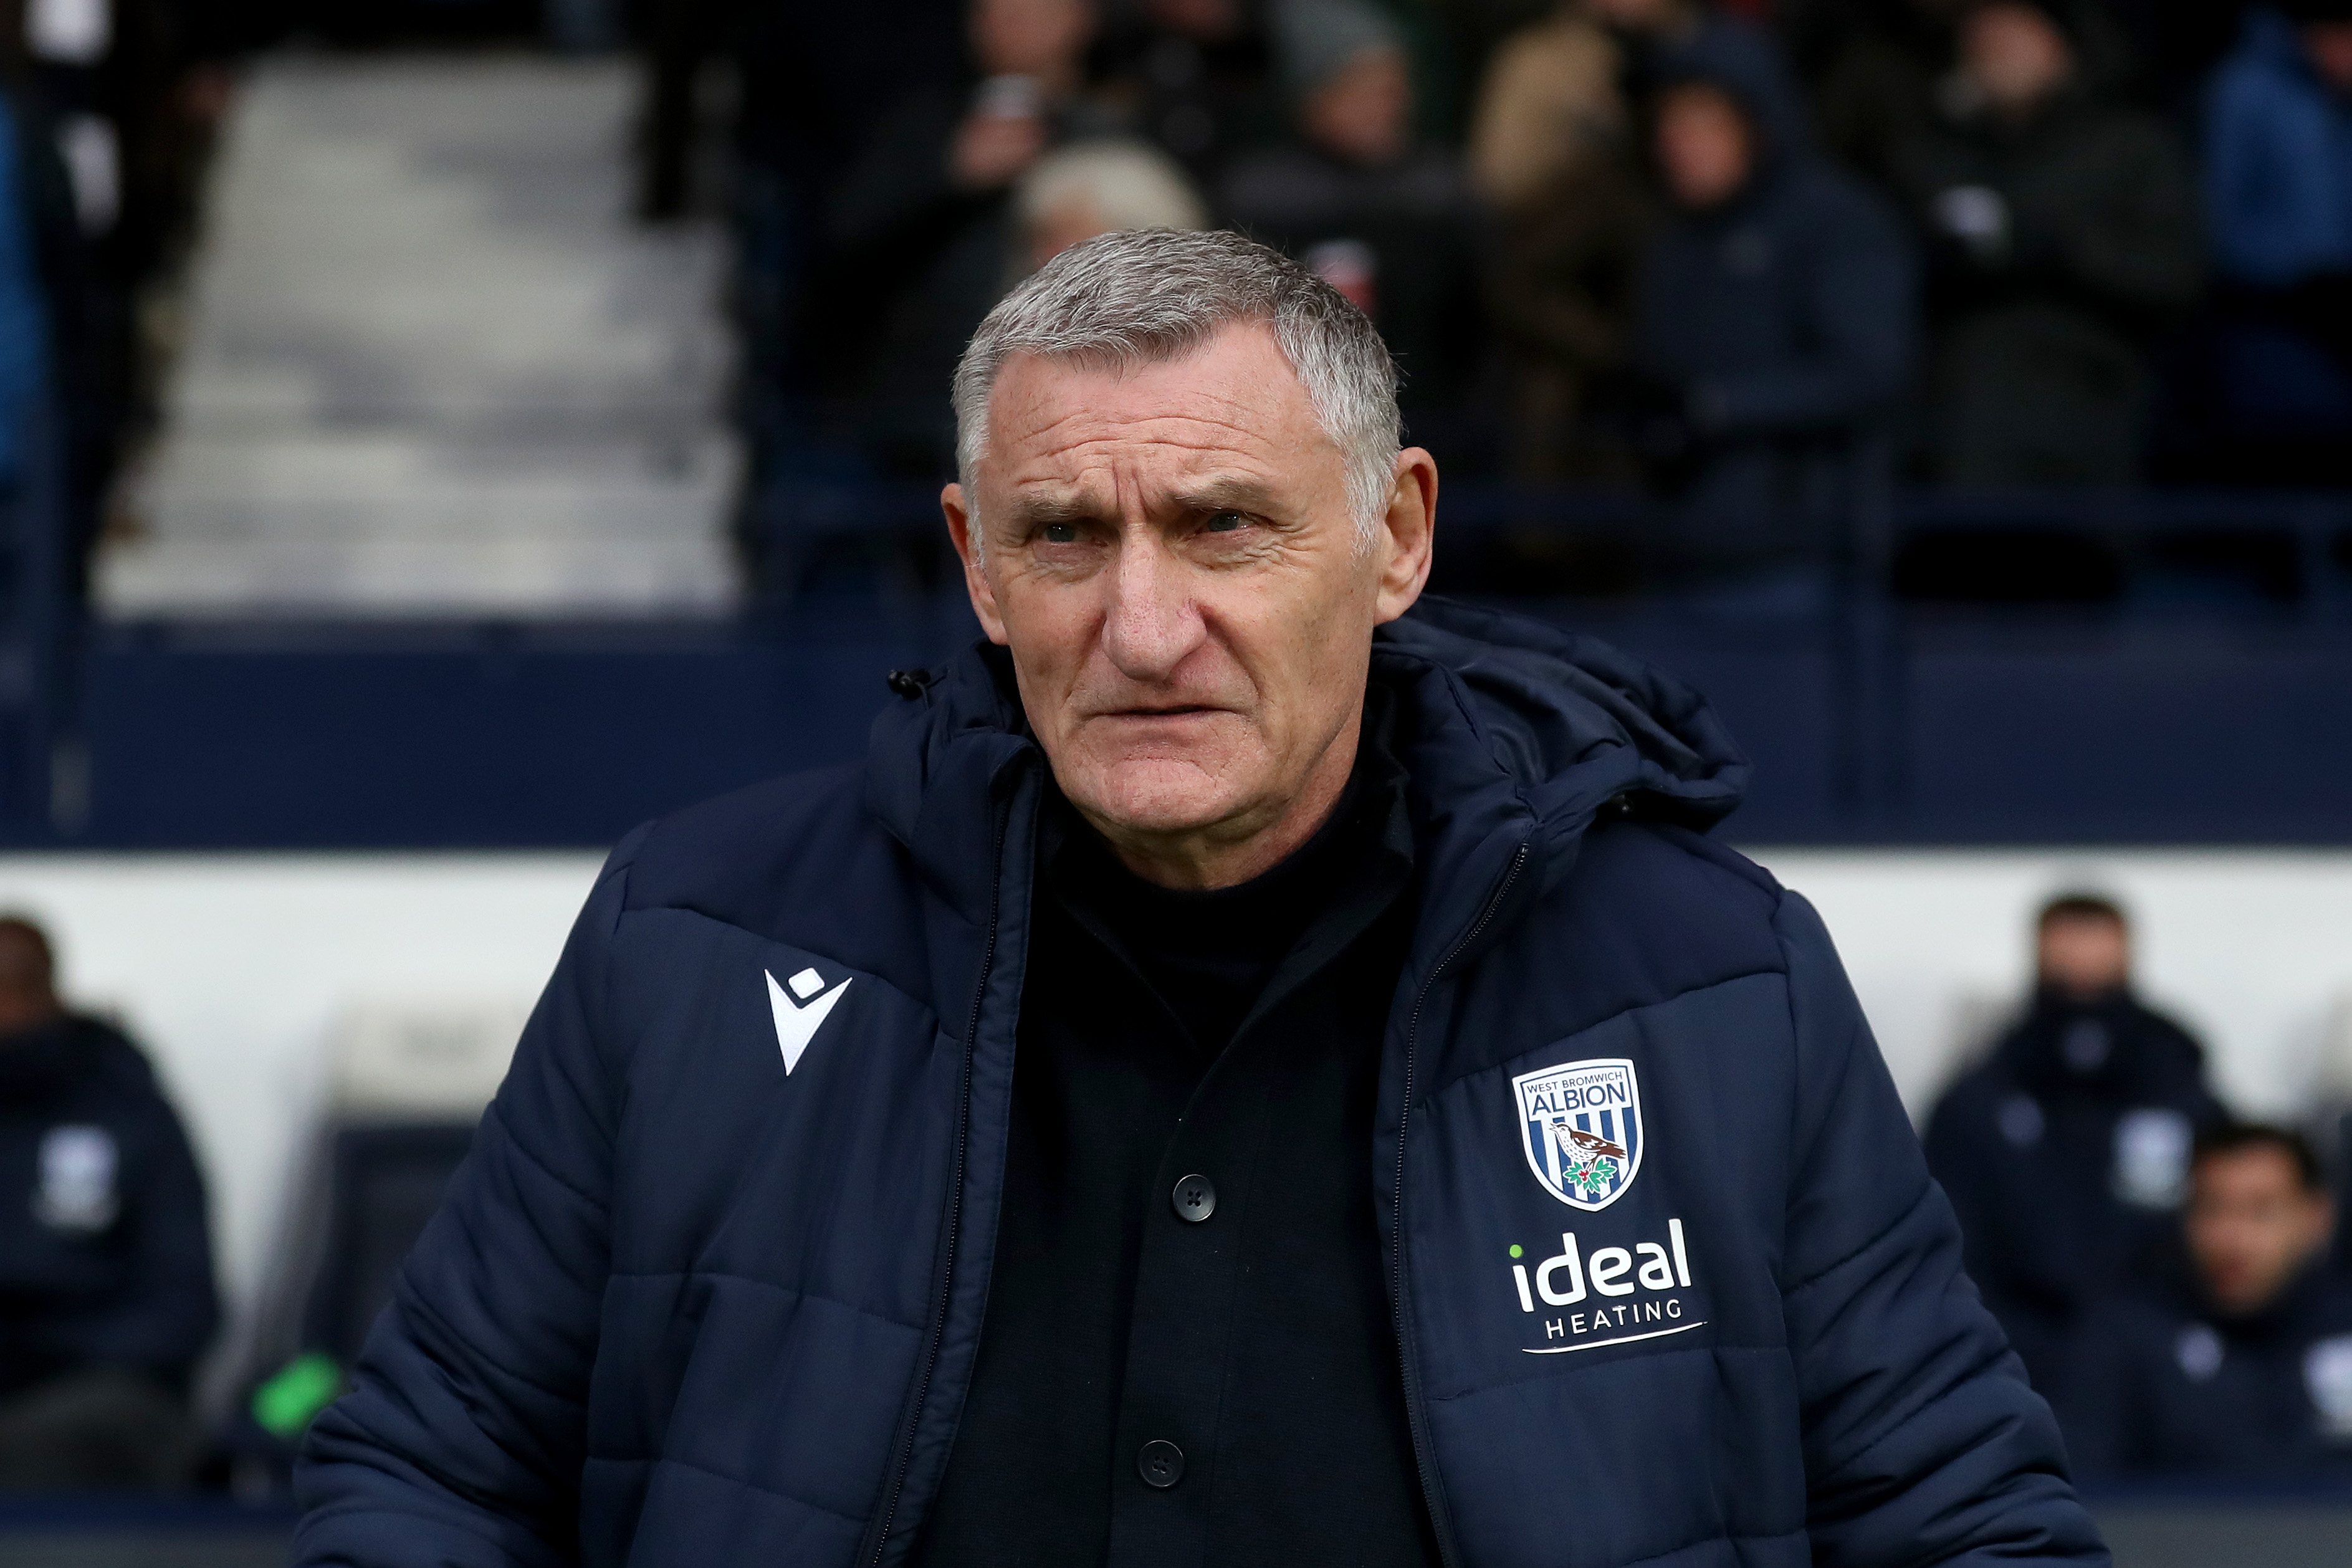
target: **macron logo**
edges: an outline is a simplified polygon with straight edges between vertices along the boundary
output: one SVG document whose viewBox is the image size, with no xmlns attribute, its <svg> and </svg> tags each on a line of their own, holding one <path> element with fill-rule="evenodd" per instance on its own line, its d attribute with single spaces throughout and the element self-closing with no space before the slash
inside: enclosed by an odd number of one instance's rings
<svg viewBox="0 0 2352 1568">
<path fill-rule="evenodd" d="M 829 1014 L 852 982 L 846 978 L 819 996 L 824 986 L 821 977 L 814 968 L 804 968 L 781 984 L 772 973 L 763 970 L 785 1070 L 789 1077 Z"/>
</svg>

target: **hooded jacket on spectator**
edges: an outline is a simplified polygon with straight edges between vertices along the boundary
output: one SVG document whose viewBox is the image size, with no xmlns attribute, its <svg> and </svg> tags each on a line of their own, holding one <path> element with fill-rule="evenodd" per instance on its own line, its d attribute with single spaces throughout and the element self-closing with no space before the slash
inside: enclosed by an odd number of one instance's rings
<svg viewBox="0 0 2352 1568">
<path fill-rule="evenodd" d="M 2213 406 L 2207 422 L 2234 447 L 2217 477 L 2238 483 L 2334 485 L 2341 482 L 2352 437 L 2352 103 L 2321 77 L 2294 22 L 2267 7 L 2247 16 L 2236 49 L 2216 73 L 2208 92 L 2205 133 L 2206 205 L 2217 268 L 2227 285 L 2212 313 L 2210 367 L 2197 389 Z"/>
<path fill-rule="evenodd" d="M 1928 254 L 1930 449 L 1937 477 L 1952 485 L 1977 487 L 2129 483 L 2138 478 L 2153 384 L 2147 346 L 2169 314 L 2192 303 L 2200 286 L 2202 259 L 2194 178 L 2186 152 L 2163 121 L 2119 100 L 2079 63 L 2074 81 L 2016 123 L 1979 106 L 1943 114 L 1888 151 L 1888 170 L 1932 245 Z"/>
<path fill-rule="evenodd" d="M 1409 416 L 1458 408 L 1470 389 L 1483 350 L 1469 188 L 1454 153 L 1415 141 L 1411 98 L 1396 106 L 1399 135 L 1391 156 L 1368 161 L 1318 143 L 1304 129 L 1306 102 L 1366 56 L 1386 52 L 1406 66 L 1403 38 L 1379 11 L 1356 0 L 1294 0 L 1274 13 L 1279 58 L 1301 127 L 1285 142 L 1234 160 L 1214 195 L 1231 225 L 1289 253 L 1339 289 L 1371 317 L 1405 373 L 1400 398 Z"/>
<path fill-rule="evenodd" d="M 2101 1477 L 2132 1473 L 2228 1474 L 2273 1479 L 2318 1473 L 2352 1474 L 2352 1284 L 2323 1263 L 2314 1265 L 2270 1308 L 2244 1317 L 2223 1316 L 2185 1285 L 2149 1288 L 2117 1296 L 2088 1314 L 2052 1391 L 2078 1475 Z"/>
<path fill-rule="evenodd" d="M 2321 80 L 2292 22 L 2266 7 L 2247 16 L 2238 47 L 2215 73 L 2207 98 L 2205 154 L 2206 200 L 2215 266 L 2235 281 L 2271 289 L 2296 284 L 2320 273 L 2352 274 L 2352 104 Z"/>
<path fill-rule="evenodd" d="M 1818 918 L 1769 877 L 1696 831 L 1733 807 L 1747 767 L 1696 696 L 1598 646 L 1536 624 L 1428 601 L 1374 638 L 1370 679 L 1389 692 L 1420 881 L 1409 947 L 1382 1030 L 1374 1136 L 1361 1156 L 1380 1228 L 1412 1450 L 1434 1539 L 1458 1568 L 1580 1563 L 1720 1568 L 2105 1561 L 2063 1478 L 2055 1428 L 1958 1270 L 1958 1238 Z M 1045 773 L 1002 650 L 982 645 L 877 721 L 866 764 L 767 784 L 633 833 L 603 874 L 448 1200 L 411 1258 L 345 1397 L 311 1428 L 297 1563 L 374 1568 L 903 1563 L 936 1498 L 972 1374 L 996 1243 Z M 1173 1554 L 1218 1460 L 1196 1443 L 1181 1485 L 1149 1487 L 1128 1461 L 1104 1479 L 1137 1537 Z M 1570 1095 L 1609 1107 L 1612 1162 L 1564 1163 Z"/>
<path fill-rule="evenodd" d="M 1628 65 L 1624 45 L 1577 6 L 1564 5 L 1551 16 L 1515 33 L 1496 49 L 1479 88 L 1466 156 L 1472 184 L 1492 216 L 1486 298 L 1501 359 L 1511 468 L 1516 477 L 1537 481 L 1631 477 L 1631 458 L 1603 423 L 1590 418 L 1591 391 L 1605 374 L 1622 368 L 1631 336 L 1634 278 L 1652 214 L 1622 79 Z"/>
<path fill-rule="evenodd" d="M 1914 264 L 1898 222 L 1873 193 L 1793 139 L 1772 81 L 1758 73 L 1745 50 L 1706 58 L 1691 47 L 1675 81 L 1706 81 L 1726 90 L 1745 108 L 1755 140 L 1754 168 L 1744 189 L 1715 209 L 1678 214 L 1654 238 L 1641 273 L 1636 360 L 1645 375 L 1675 390 L 1693 428 L 1693 470 L 1681 489 L 1685 546 L 1700 567 L 1742 564 L 1820 548 L 1834 521 L 1848 471 L 1850 437 L 1900 397 L 1913 363 Z"/>
<path fill-rule="evenodd" d="M 54 1376 L 96 1369 L 134 1372 L 178 1388 L 215 1331 L 217 1316 L 204 1184 L 184 1131 L 141 1052 L 117 1031 L 92 1019 L 69 1017 L 0 1046 L 0 1394 L 13 1393 Z"/>
<path fill-rule="evenodd" d="M 1928 1163 L 1958 1211 L 1970 1273 L 2040 1386 L 2055 1376 L 2084 1311 L 2158 1256 L 2174 1229 L 2195 1133 L 2225 1114 L 2204 1083 L 2202 1049 L 2180 1026 L 2124 993 L 2086 1004 L 2046 989 L 1987 1062 L 1957 1081 L 1930 1117 L 1926 1141 Z"/>
</svg>

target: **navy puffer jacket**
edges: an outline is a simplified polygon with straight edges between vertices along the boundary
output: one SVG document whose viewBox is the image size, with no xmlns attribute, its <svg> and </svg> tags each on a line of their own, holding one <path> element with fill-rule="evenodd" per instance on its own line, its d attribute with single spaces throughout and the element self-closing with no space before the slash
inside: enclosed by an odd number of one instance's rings
<svg viewBox="0 0 2352 1568">
<path fill-rule="evenodd" d="M 1696 697 L 1595 644 L 1528 622 L 1432 604 L 1379 634 L 1372 677 L 1394 690 L 1422 879 L 1417 929 L 1390 1012 L 1374 1141 L 1363 1152 L 1390 1253 L 1410 1425 L 1437 1540 L 1456 1568 L 2106 1561 L 2064 1478 L 2057 1433 L 1959 1268 L 1958 1239 L 1824 932 L 1810 908 L 1701 831 L 1736 804 L 1747 768 Z M 302 1475 L 301 1564 L 878 1564 L 903 1560 L 938 1489 L 974 1362 L 996 1233 L 1043 770 L 999 651 L 982 647 L 877 721 L 866 766 L 764 784 L 638 830 L 604 872 L 446 1205 L 421 1239 L 344 1398 L 316 1423 Z"/>
</svg>

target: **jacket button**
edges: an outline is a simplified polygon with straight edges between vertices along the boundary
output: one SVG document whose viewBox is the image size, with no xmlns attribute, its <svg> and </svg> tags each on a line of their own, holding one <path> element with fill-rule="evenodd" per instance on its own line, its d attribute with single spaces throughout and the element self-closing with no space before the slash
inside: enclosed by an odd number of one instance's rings
<svg viewBox="0 0 2352 1568">
<path fill-rule="evenodd" d="M 1184 1454 L 1174 1443 L 1164 1440 L 1154 1440 L 1143 1446 L 1139 1456 L 1138 1468 L 1142 1479 L 1154 1489 L 1164 1489 L 1174 1487 L 1181 1479 L 1185 1463 Z"/>
<path fill-rule="evenodd" d="M 1213 1184 L 1203 1175 L 1191 1174 L 1180 1179 L 1171 1194 L 1175 1210 L 1181 1218 L 1192 1224 L 1207 1220 L 1214 1212 L 1216 1198 Z"/>
</svg>

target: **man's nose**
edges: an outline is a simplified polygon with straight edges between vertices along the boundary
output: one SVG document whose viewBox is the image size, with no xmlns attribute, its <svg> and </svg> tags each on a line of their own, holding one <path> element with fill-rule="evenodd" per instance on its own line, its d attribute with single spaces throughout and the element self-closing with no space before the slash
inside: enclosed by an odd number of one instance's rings
<svg viewBox="0 0 2352 1568">
<path fill-rule="evenodd" d="M 1190 575 L 1158 537 L 1149 533 L 1121 541 L 1115 569 L 1107 574 L 1110 601 L 1106 608 L 1102 640 L 1107 655 L 1122 674 L 1136 681 L 1167 680 L 1200 641 L 1203 627 L 1192 595 Z"/>
</svg>

